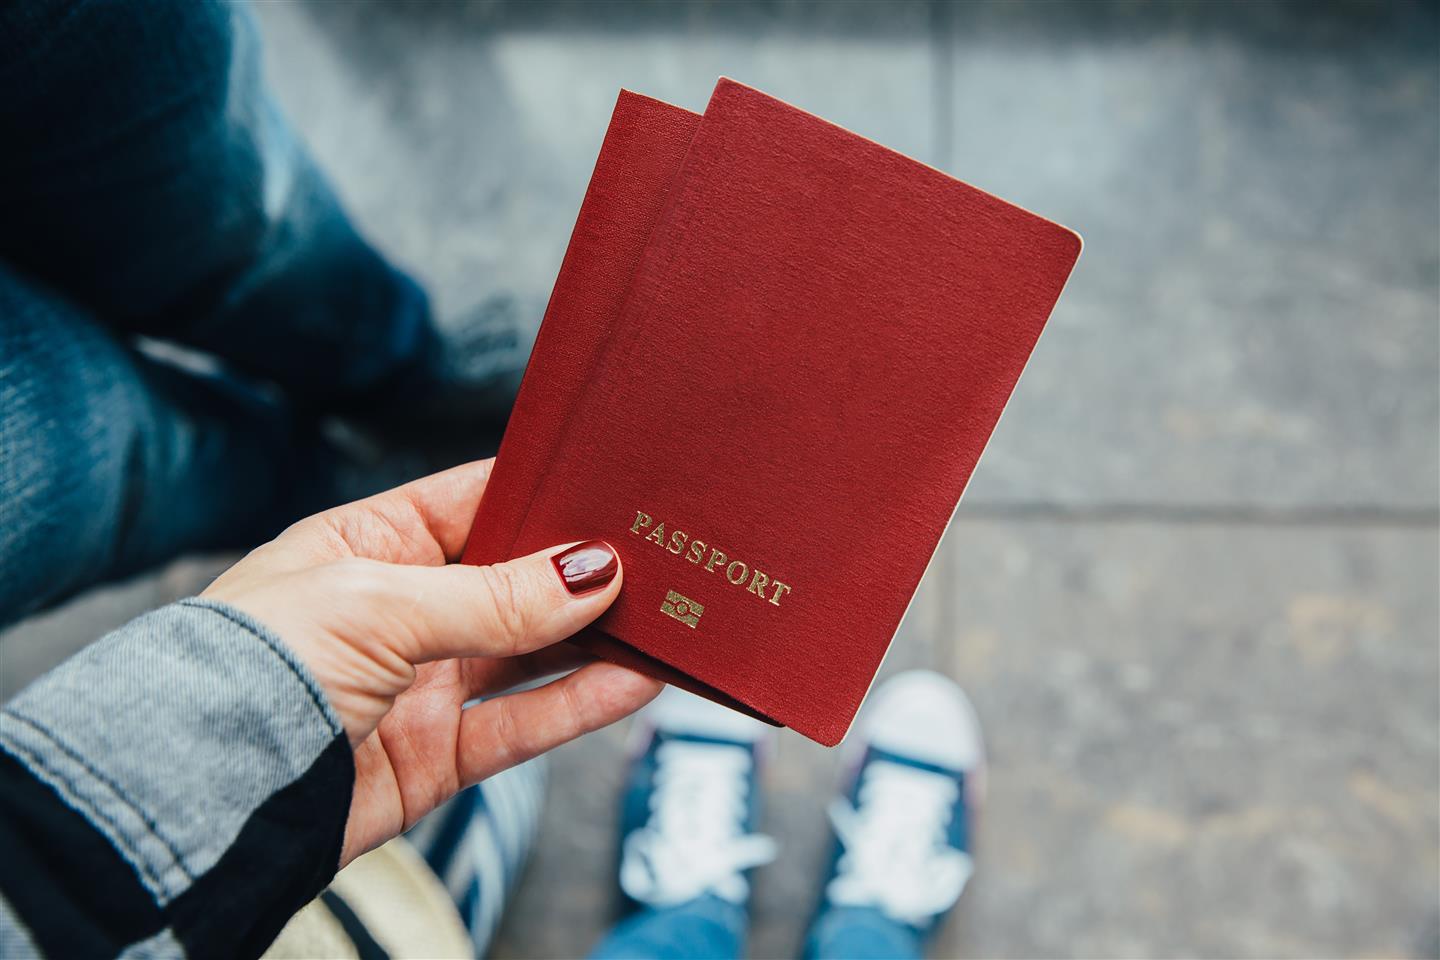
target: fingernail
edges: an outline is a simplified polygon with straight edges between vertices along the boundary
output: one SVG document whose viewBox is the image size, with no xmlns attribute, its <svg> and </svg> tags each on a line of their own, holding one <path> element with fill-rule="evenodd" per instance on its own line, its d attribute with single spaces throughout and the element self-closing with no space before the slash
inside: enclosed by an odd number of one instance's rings
<svg viewBox="0 0 1440 960">
<path fill-rule="evenodd" d="M 591 540 L 576 545 L 552 558 L 552 562 L 570 594 L 578 595 L 604 586 L 614 579 L 619 569 L 618 557 L 612 547 L 603 540 Z"/>
</svg>

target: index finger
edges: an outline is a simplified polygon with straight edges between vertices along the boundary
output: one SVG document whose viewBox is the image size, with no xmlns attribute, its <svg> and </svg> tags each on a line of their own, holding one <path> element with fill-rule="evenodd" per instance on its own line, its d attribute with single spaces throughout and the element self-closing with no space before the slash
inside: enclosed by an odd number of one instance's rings
<svg viewBox="0 0 1440 960">
<path fill-rule="evenodd" d="M 596 662 L 540 687 L 489 699 L 463 710 L 456 750 L 457 765 L 463 785 L 474 783 L 631 714 L 656 697 L 663 687 L 661 682 L 611 663 Z"/>
<path fill-rule="evenodd" d="M 459 560 L 494 464 L 493 458 L 464 464 L 410 482 L 393 489 L 322 512 L 308 522 L 321 524 L 336 536 L 353 555 L 396 563 L 433 565 Z"/>
<path fill-rule="evenodd" d="M 495 463 L 494 457 L 464 464 L 416 480 L 370 499 L 394 498 L 397 507 L 409 507 L 443 551 L 447 562 L 455 562 L 460 558 Z"/>
</svg>

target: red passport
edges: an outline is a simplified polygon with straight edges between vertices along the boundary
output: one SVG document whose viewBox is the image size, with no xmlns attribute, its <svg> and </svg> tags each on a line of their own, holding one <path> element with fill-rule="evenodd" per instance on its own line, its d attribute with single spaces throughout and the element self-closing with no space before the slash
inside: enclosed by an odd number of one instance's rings
<svg viewBox="0 0 1440 960">
<path fill-rule="evenodd" d="M 1081 247 L 1075 233 L 741 84 L 721 79 L 702 118 L 635 95 L 621 94 L 464 559 L 484 563 L 591 536 L 609 541 L 621 554 L 626 582 L 613 608 L 573 642 L 831 745 L 843 739 Z"/>
</svg>

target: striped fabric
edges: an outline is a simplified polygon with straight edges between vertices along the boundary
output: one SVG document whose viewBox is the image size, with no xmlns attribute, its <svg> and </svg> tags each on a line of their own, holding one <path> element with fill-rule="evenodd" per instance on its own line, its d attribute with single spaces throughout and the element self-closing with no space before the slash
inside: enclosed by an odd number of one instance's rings
<svg viewBox="0 0 1440 960">
<path fill-rule="evenodd" d="M 146 614 L 92 644 L 32 684 L 0 709 L 0 940 L 6 956 L 99 957 L 136 956 L 254 957 L 264 950 L 293 914 L 320 893 L 336 873 L 354 779 L 353 756 L 341 723 L 308 670 L 266 627 L 232 607 L 190 599 Z"/>
<path fill-rule="evenodd" d="M 0 956 L 258 957 L 314 897 L 360 957 L 408 952 L 341 882 L 322 894 L 335 876 L 354 777 L 352 753 L 338 718 L 303 665 L 263 626 L 226 605 L 190 599 L 152 612 L 99 640 L 0 708 Z M 536 835 L 546 777 L 542 761 L 531 761 L 465 791 L 414 828 L 408 837 L 458 907 L 476 955 L 484 955 Z M 167 753 L 164 768 L 149 762 L 158 746 Z"/>
<path fill-rule="evenodd" d="M 474 788 L 464 791 L 414 827 L 407 835 L 450 892 L 474 941 L 477 956 L 483 956 L 498 927 L 507 898 L 522 871 L 538 829 L 546 779 L 544 758 L 536 759 L 491 777 Z"/>
</svg>

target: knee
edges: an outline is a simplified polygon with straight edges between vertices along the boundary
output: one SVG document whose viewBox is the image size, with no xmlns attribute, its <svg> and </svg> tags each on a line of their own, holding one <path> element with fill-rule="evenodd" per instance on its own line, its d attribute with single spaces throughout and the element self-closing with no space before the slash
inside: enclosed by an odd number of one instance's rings
<svg viewBox="0 0 1440 960">
<path fill-rule="evenodd" d="M 136 398 L 137 373 L 126 351 L 72 308 L 45 293 L 28 287 L 0 267 L 0 625 L 53 603 L 98 577 L 112 561 L 119 526 L 125 513 L 126 477 L 137 448 L 137 417 L 130 414 Z"/>
</svg>

